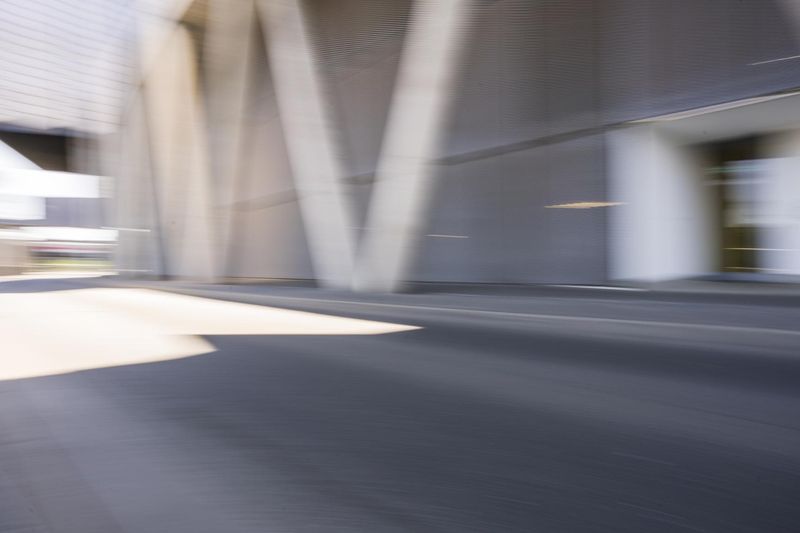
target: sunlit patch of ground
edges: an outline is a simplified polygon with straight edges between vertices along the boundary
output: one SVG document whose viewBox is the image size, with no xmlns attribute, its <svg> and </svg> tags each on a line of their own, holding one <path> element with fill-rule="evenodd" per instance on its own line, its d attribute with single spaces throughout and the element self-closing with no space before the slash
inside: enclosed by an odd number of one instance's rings
<svg viewBox="0 0 800 533">
<path fill-rule="evenodd" d="M 47 292 L 17 293 L 0 293 L 0 380 L 15 379 L 64 373 L 88 369 L 160 361 L 209 353 L 216 350 L 202 335 L 372 335 L 414 330 L 416 326 L 379 322 L 186 296 L 141 289 L 119 288 L 88 288 Z"/>
<path fill-rule="evenodd" d="M 111 271 L 91 270 L 87 271 L 73 270 L 66 270 L 62 271 L 54 271 L 32 272 L 16 275 L 10 275 L 0 276 L 0 283 L 6 282 L 32 280 L 55 279 L 86 278 L 100 277 L 109 275 L 114 273 Z"/>
</svg>

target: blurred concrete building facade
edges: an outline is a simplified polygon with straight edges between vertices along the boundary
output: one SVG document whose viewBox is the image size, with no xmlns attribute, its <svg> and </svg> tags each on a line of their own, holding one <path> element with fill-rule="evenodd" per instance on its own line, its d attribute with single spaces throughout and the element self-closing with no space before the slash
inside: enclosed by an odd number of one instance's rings
<svg viewBox="0 0 800 533">
<path fill-rule="evenodd" d="M 798 0 L 178 0 L 162 3 L 141 18 L 137 89 L 127 104 L 118 150 L 116 212 L 120 235 L 118 265 L 123 272 L 191 279 L 315 279 L 325 286 L 386 291 L 399 290 L 406 281 L 593 284 L 616 280 L 656 281 L 716 274 L 794 276 L 800 274 L 800 97 L 800 6 Z"/>
</svg>

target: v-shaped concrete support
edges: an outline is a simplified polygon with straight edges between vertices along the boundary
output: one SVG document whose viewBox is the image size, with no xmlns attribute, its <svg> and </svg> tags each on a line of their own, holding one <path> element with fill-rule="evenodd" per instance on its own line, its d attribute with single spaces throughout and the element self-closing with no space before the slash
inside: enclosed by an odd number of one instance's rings
<svg viewBox="0 0 800 533">
<path fill-rule="evenodd" d="M 472 12 L 472 0 L 416 0 L 412 12 L 412 19 L 403 50 L 368 213 L 364 242 L 360 248 L 353 286 L 355 290 L 389 292 L 399 291 L 413 262 L 420 234 L 425 225 L 432 194 L 436 169 L 433 159 L 437 154 L 445 131 Z"/>
<path fill-rule="evenodd" d="M 290 163 L 313 265 L 318 282 L 325 287 L 349 288 L 353 266 L 353 217 L 349 200 L 343 188 L 341 163 L 337 151 L 334 133 L 329 122 L 328 109 L 320 77 L 320 71 L 309 36 L 308 25 L 300 0 L 261 0 L 258 5 L 265 32 L 266 46 Z"/>
</svg>

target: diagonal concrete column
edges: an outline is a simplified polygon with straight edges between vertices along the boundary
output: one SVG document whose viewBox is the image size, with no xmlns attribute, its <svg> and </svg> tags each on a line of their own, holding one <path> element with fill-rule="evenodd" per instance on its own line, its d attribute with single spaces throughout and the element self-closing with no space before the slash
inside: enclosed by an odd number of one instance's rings
<svg viewBox="0 0 800 533">
<path fill-rule="evenodd" d="M 416 0 L 412 12 L 412 18 L 401 58 L 395 90 L 388 119 L 367 219 L 366 230 L 358 258 L 353 286 L 354 290 L 390 292 L 399 290 L 413 261 L 420 232 L 424 226 L 436 170 L 433 161 L 441 143 L 455 86 L 473 7 L 472 0 Z"/>
<path fill-rule="evenodd" d="M 246 110 L 248 91 L 253 79 L 254 62 L 253 58 L 255 47 L 264 45 L 257 41 L 255 7 L 253 0 L 209 0 L 208 13 L 203 52 L 205 89 L 209 127 L 208 135 L 212 182 L 213 202 L 217 215 L 218 273 L 223 276 L 227 275 L 230 250 L 232 208 L 240 182 L 242 166 L 244 140 L 248 134 L 246 130 Z"/>
<path fill-rule="evenodd" d="M 214 255 L 216 251 L 213 231 L 214 217 L 210 207 L 210 181 L 205 124 L 198 73 L 197 56 L 188 30 L 178 24 L 167 40 L 161 54 L 150 70 L 144 84 L 144 96 L 147 107 L 147 123 L 150 134 L 155 186 L 161 230 L 169 276 L 205 281 L 214 279 L 216 261 Z"/>
<path fill-rule="evenodd" d="M 352 273 L 353 248 L 352 212 L 342 184 L 342 171 L 335 144 L 335 136 L 330 126 L 325 96 L 301 0 L 263 0 L 258 4 L 265 29 L 267 50 L 289 158 L 316 277 L 323 286 L 343 288 L 349 287 Z"/>
</svg>

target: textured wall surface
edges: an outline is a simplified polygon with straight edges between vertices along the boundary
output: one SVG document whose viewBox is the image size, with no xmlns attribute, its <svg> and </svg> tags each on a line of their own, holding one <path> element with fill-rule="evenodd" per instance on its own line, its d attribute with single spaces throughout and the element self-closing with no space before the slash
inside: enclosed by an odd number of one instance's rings
<svg viewBox="0 0 800 533">
<path fill-rule="evenodd" d="M 452 95 L 452 115 L 439 157 L 435 193 L 411 279 L 421 281 L 596 283 L 608 278 L 607 209 L 552 209 L 554 205 L 607 200 L 605 132 L 627 122 L 688 109 L 787 90 L 800 86 L 800 61 L 783 59 L 800 54 L 800 1 L 792 0 L 502 0 L 479 3 L 459 83 Z M 305 7 L 326 94 L 330 102 L 332 122 L 351 199 L 356 208 L 356 232 L 362 232 L 412 6 L 411 0 L 306 0 Z M 234 180 L 232 236 L 228 276 L 305 278 L 313 276 L 262 35 L 248 92 L 241 169 L 224 180 Z"/>
<path fill-rule="evenodd" d="M 245 155 L 233 196 L 232 213 L 232 230 L 228 276 L 235 277 L 299 278 L 306 279 L 314 277 L 293 182 L 270 72 L 264 65 L 269 64 L 261 40 L 252 60 L 256 66 L 245 104 L 245 133 L 243 148 Z"/>
<path fill-rule="evenodd" d="M 107 132 L 118 124 L 121 105 L 132 74 L 132 45 L 135 28 L 136 0 L 4 0 L 0 5 L 0 68 L 4 74 L 0 78 L 0 121 L 38 130 L 67 129 L 91 132 Z"/>
</svg>

